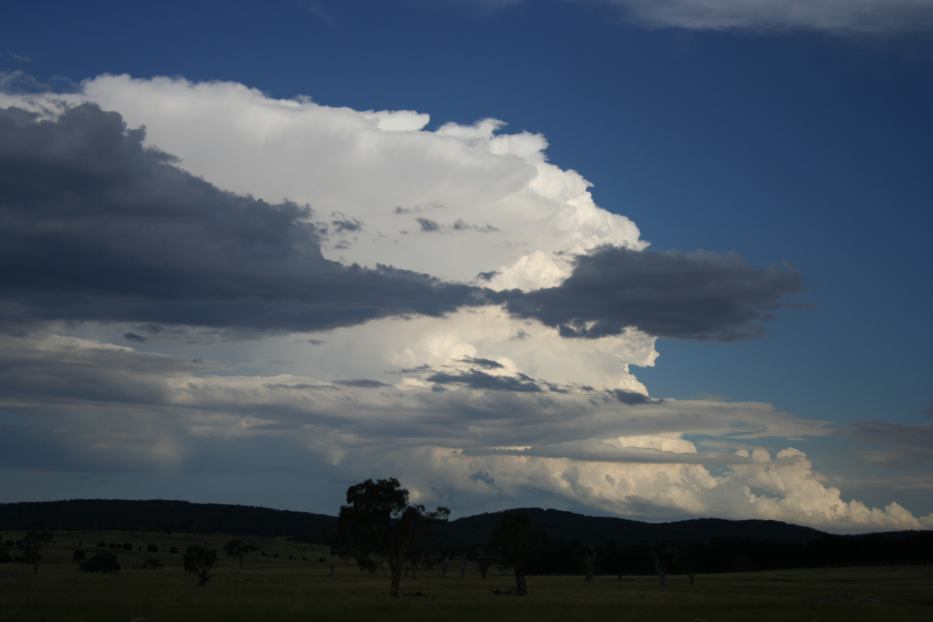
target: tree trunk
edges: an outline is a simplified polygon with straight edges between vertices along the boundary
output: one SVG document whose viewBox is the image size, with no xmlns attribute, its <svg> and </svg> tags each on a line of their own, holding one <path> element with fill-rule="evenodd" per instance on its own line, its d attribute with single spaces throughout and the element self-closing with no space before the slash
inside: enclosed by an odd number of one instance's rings
<svg viewBox="0 0 933 622">
<path fill-rule="evenodd" d="M 520 573 L 516 571 L 515 575 L 516 581 L 516 589 L 515 591 L 516 595 L 522 596 L 527 595 L 527 589 L 526 584 L 525 575 Z"/>
<path fill-rule="evenodd" d="M 390 595 L 391 598 L 399 598 L 400 594 L 401 572 L 401 567 L 397 567 L 393 566 L 391 570 Z"/>
</svg>

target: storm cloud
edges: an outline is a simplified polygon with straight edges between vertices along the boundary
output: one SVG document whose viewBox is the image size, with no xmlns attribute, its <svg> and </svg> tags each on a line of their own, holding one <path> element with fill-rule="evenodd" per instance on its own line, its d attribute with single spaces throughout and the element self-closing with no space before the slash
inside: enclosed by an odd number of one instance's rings
<svg viewBox="0 0 933 622">
<path fill-rule="evenodd" d="M 653 251 L 634 251 L 620 247 L 604 247 L 591 254 L 578 257 L 572 275 L 559 286 L 522 294 L 513 292 L 507 301 L 508 310 L 519 317 L 534 318 L 560 329 L 562 336 L 595 338 L 620 333 L 629 325 L 659 337 L 729 341 L 757 336 L 762 332 L 764 324 L 782 304 L 783 296 L 802 290 L 800 276 L 793 268 L 775 266 L 760 268 L 751 266 L 737 255 L 705 252 Z"/>
<path fill-rule="evenodd" d="M 65 110 L 55 121 L 41 120 L 36 114 L 15 108 L 0 110 L 0 289 L 4 302 L 0 309 L 0 323 L 19 323 L 38 320 L 86 320 L 147 322 L 261 330 L 320 330 L 398 314 L 439 315 L 475 300 L 481 292 L 469 286 L 447 283 L 419 273 L 380 266 L 370 269 L 324 259 L 315 228 L 307 222 L 309 209 L 290 203 L 274 204 L 226 192 L 174 166 L 172 156 L 143 146 L 144 129 L 127 129 L 120 115 L 87 103 Z"/>
</svg>

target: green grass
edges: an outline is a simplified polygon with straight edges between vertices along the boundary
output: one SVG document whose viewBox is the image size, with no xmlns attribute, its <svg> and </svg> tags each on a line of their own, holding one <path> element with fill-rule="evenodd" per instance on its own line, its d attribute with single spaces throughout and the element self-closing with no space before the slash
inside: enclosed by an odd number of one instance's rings
<svg viewBox="0 0 933 622">
<path fill-rule="evenodd" d="M 598 577 L 589 585 L 579 577 L 529 577 L 527 597 L 496 596 L 492 589 L 506 589 L 512 584 L 509 573 L 492 571 L 485 581 L 472 566 L 462 578 L 453 563 L 446 578 L 427 570 L 403 581 L 402 592 L 422 592 L 422 596 L 389 600 L 387 577 L 370 575 L 352 566 L 338 564 L 335 577 L 330 577 L 326 550 L 279 539 L 252 539 L 268 556 L 249 555 L 242 570 L 221 552 L 227 537 L 211 536 L 204 538 L 141 533 L 71 532 L 57 534 L 55 547 L 46 550 L 37 576 L 24 564 L 0 564 L 0 621 L 161 621 L 358 620 L 362 619 L 449 622 L 467 620 L 473 622 L 587 620 L 714 622 L 933 620 L 933 567 L 892 567 L 781 571 L 697 576 L 696 586 L 689 586 L 686 577 L 671 576 L 665 589 L 648 577 Z M 115 551 L 125 570 L 112 576 L 79 572 L 70 555 L 80 539 L 89 555 L 98 550 L 94 545 L 101 540 L 133 543 L 134 551 Z M 181 554 L 169 554 L 169 547 L 205 542 L 222 556 L 209 585 L 199 589 L 181 567 Z M 160 570 L 136 569 L 148 557 L 159 558 L 166 566 Z M 159 554 L 144 551 L 150 542 L 159 545 Z M 18 535 L 5 533 L 5 540 Z"/>
</svg>

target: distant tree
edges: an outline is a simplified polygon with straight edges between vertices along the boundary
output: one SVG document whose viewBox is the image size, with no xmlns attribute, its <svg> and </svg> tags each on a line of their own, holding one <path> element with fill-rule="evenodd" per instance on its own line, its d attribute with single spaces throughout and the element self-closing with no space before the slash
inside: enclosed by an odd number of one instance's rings
<svg viewBox="0 0 933 622">
<path fill-rule="evenodd" d="M 530 518 L 526 512 L 519 510 L 510 510 L 502 514 L 498 525 L 492 533 L 489 549 L 498 554 L 503 563 L 513 569 L 515 580 L 514 594 L 523 596 L 527 594 L 526 576 L 532 558 L 543 542 L 544 536 L 533 528 Z"/>
<path fill-rule="evenodd" d="M 477 560 L 477 566 L 483 580 L 486 579 L 489 570 L 497 561 L 494 555 L 480 554 Z"/>
<path fill-rule="evenodd" d="M 661 587 L 665 587 L 666 583 L 667 577 L 671 570 L 677 555 L 677 548 L 671 544 L 663 544 L 652 547 L 652 557 L 653 567 L 658 578 Z"/>
<path fill-rule="evenodd" d="M 588 583 L 592 582 L 595 574 L 596 561 L 598 557 L 598 552 L 590 548 L 586 548 L 583 552 L 581 561 L 584 575 L 584 581 Z"/>
<path fill-rule="evenodd" d="M 420 556 L 419 544 L 432 524 L 447 520 L 450 511 L 446 508 L 440 507 L 430 513 L 421 505 L 409 504 L 409 494 L 394 477 L 374 481 L 370 479 L 349 487 L 346 494 L 347 505 L 341 506 L 338 521 L 338 536 L 342 549 L 351 553 L 362 564 L 385 562 L 390 579 L 390 597 L 395 598 L 399 597 L 401 579 L 406 570 L 411 571 Z"/>
<path fill-rule="evenodd" d="M 186 571 L 195 574 L 197 578 L 197 586 L 200 587 L 206 585 L 212 576 L 211 571 L 217 560 L 217 555 L 215 550 L 207 548 L 201 545 L 191 545 L 186 550 L 183 559 L 183 566 Z"/>
<path fill-rule="evenodd" d="M 5 542 L 0 535 L 0 563 L 8 563 L 12 561 L 12 559 L 8 552 L 8 548 Z"/>
<path fill-rule="evenodd" d="M 244 556 L 257 550 L 258 548 L 239 539 L 228 541 L 224 546 L 224 550 L 228 556 L 237 558 L 239 563 L 239 567 L 243 568 L 243 560 Z"/>
<path fill-rule="evenodd" d="M 17 545 L 21 554 L 21 560 L 32 565 L 34 574 L 38 574 L 38 566 L 41 559 L 41 550 L 52 542 L 53 538 L 52 532 L 41 529 L 32 529 L 26 533 L 24 537 L 19 541 Z"/>
<path fill-rule="evenodd" d="M 686 544 L 678 547 L 677 554 L 677 564 L 684 573 L 687 574 L 690 585 L 694 585 L 698 567 L 700 554 L 699 547 L 694 544 Z"/>
<path fill-rule="evenodd" d="M 99 552 L 80 563 L 80 568 L 83 572 L 106 573 L 111 573 L 118 572 L 122 569 L 116 557 L 113 553 L 107 552 Z"/>
</svg>

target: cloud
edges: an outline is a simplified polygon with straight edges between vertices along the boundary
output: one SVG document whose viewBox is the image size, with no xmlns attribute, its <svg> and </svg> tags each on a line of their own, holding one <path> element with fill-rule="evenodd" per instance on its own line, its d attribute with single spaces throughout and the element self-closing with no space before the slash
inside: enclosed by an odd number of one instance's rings
<svg viewBox="0 0 933 622">
<path fill-rule="evenodd" d="M 541 388 L 533 379 L 523 374 L 515 376 L 494 375 L 475 369 L 467 371 L 455 373 L 440 372 L 434 373 L 427 377 L 427 381 L 439 384 L 455 384 L 477 389 L 498 390 L 524 392 L 541 392 Z"/>
<path fill-rule="evenodd" d="M 895 465 L 917 465 L 933 461 L 933 424 L 906 424 L 889 421 L 868 420 L 856 422 L 847 428 L 847 432 L 868 447 L 867 459 L 874 464 Z"/>
<path fill-rule="evenodd" d="M 10 71 L 4 71 L 0 70 L 0 92 L 19 94 L 47 92 L 53 90 L 52 85 L 40 81 L 34 77 L 18 69 Z"/>
<path fill-rule="evenodd" d="M 444 283 L 425 275 L 380 265 L 374 269 L 343 265 L 323 258 L 315 230 L 306 221 L 310 211 L 291 203 L 272 204 L 223 191 L 177 168 L 167 154 L 143 147 L 143 130 L 127 130 L 120 115 L 89 104 L 66 109 L 56 120 L 42 121 L 37 115 L 17 109 L 0 110 L 0 278 L 4 301 L 0 319 L 9 323 L 59 319 L 132 321 L 262 330 L 313 330 L 357 323 L 379 317 L 409 313 L 443 314 L 471 301 L 480 292 L 468 286 Z"/>
<path fill-rule="evenodd" d="M 440 394 L 413 377 L 400 377 L 394 384 L 351 381 L 337 384 L 300 376 L 243 376 L 218 363 L 196 364 L 189 360 L 39 332 L 28 337 L 0 337 L 0 403 L 4 465 L 21 469 L 43 469 L 75 473 L 117 473 L 132 468 L 141 494 L 168 469 L 183 478 L 203 468 L 236 476 L 267 467 L 294 453 L 296 469 L 338 467 L 345 482 L 372 473 L 391 473 L 402 478 L 420 501 L 456 502 L 459 513 L 506 506 L 517 496 L 537 495 L 624 515 L 651 518 L 674 515 L 772 518 L 808 524 L 839 531 L 917 527 L 925 524 L 896 503 L 878 509 L 843 497 L 840 490 L 822 482 L 806 455 L 797 449 L 769 450 L 760 444 L 768 439 L 827 434 L 827 425 L 782 414 L 766 404 L 668 400 L 649 406 L 627 406 L 601 391 L 580 390 L 573 393 L 507 391 L 456 383 Z M 732 438 L 748 449 L 700 451 L 694 437 Z"/>
<path fill-rule="evenodd" d="M 630 20 L 649 27 L 669 27 L 696 30 L 802 30 L 846 34 L 899 32 L 928 30 L 933 27 L 933 5 L 926 0 L 658 0 L 596 0 L 619 7 Z"/>
<path fill-rule="evenodd" d="M 787 267 L 754 268 L 734 254 L 637 251 L 616 247 L 602 249 L 577 258 L 572 275 L 558 286 L 519 295 L 507 300 L 508 310 L 521 317 L 534 317 L 549 325 L 559 327 L 563 335 L 573 337 L 598 337 L 619 333 L 627 327 L 635 327 L 649 334 L 674 338 L 735 340 L 759 335 L 785 295 L 801 289 L 799 274 Z"/>
<path fill-rule="evenodd" d="M 797 273 L 782 267 L 754 268 L 733 255 L 649 251 L 633 222 L 596 206 L 584 176 L 548 162 L 546 138 L 529 132 L 506 133 L 502 122 L 489 119 L 428 129 L 429 116 L 415 111 L 362 111 L 318 105 L 306 97 L 279 101 L 240 84 L 102 75 L 70 94 L 0 94 L 0 103 L 31 109 L 0 114 L 1 316 L 8 330 L 0 333 L 0 419 L 7 471 L 24 486 L 44 480 L 44 491 L 77 474 L 93 473 L 103 484 L 79 483 L 86 495 L 133 471 L 133 491 L 196 490 L 191 482 L 227 487 L 240 503 L 267 498 L 271 470 L 300 481 L 332 477 L 336 493 L 356 478 L 388 473 L 401 477 L 419 499 L 454 503 L 461 512 L 510 506 L 518 498 L 655 518 L 685 514 L 780 518 L 824 526 L 886 527 L 922 524 L 899 506 L 867 508 L 824 483 L 802 452 L 786 448 L 833 431 L 826 422 L 805 420 L 762 403 L 652 398 L 632 370 L 655 364 L 657 335 L 706 339 L 751 337 L 799 284 Z M 425 233 L 417 217 L 437 225 Z"/>
</svg>

